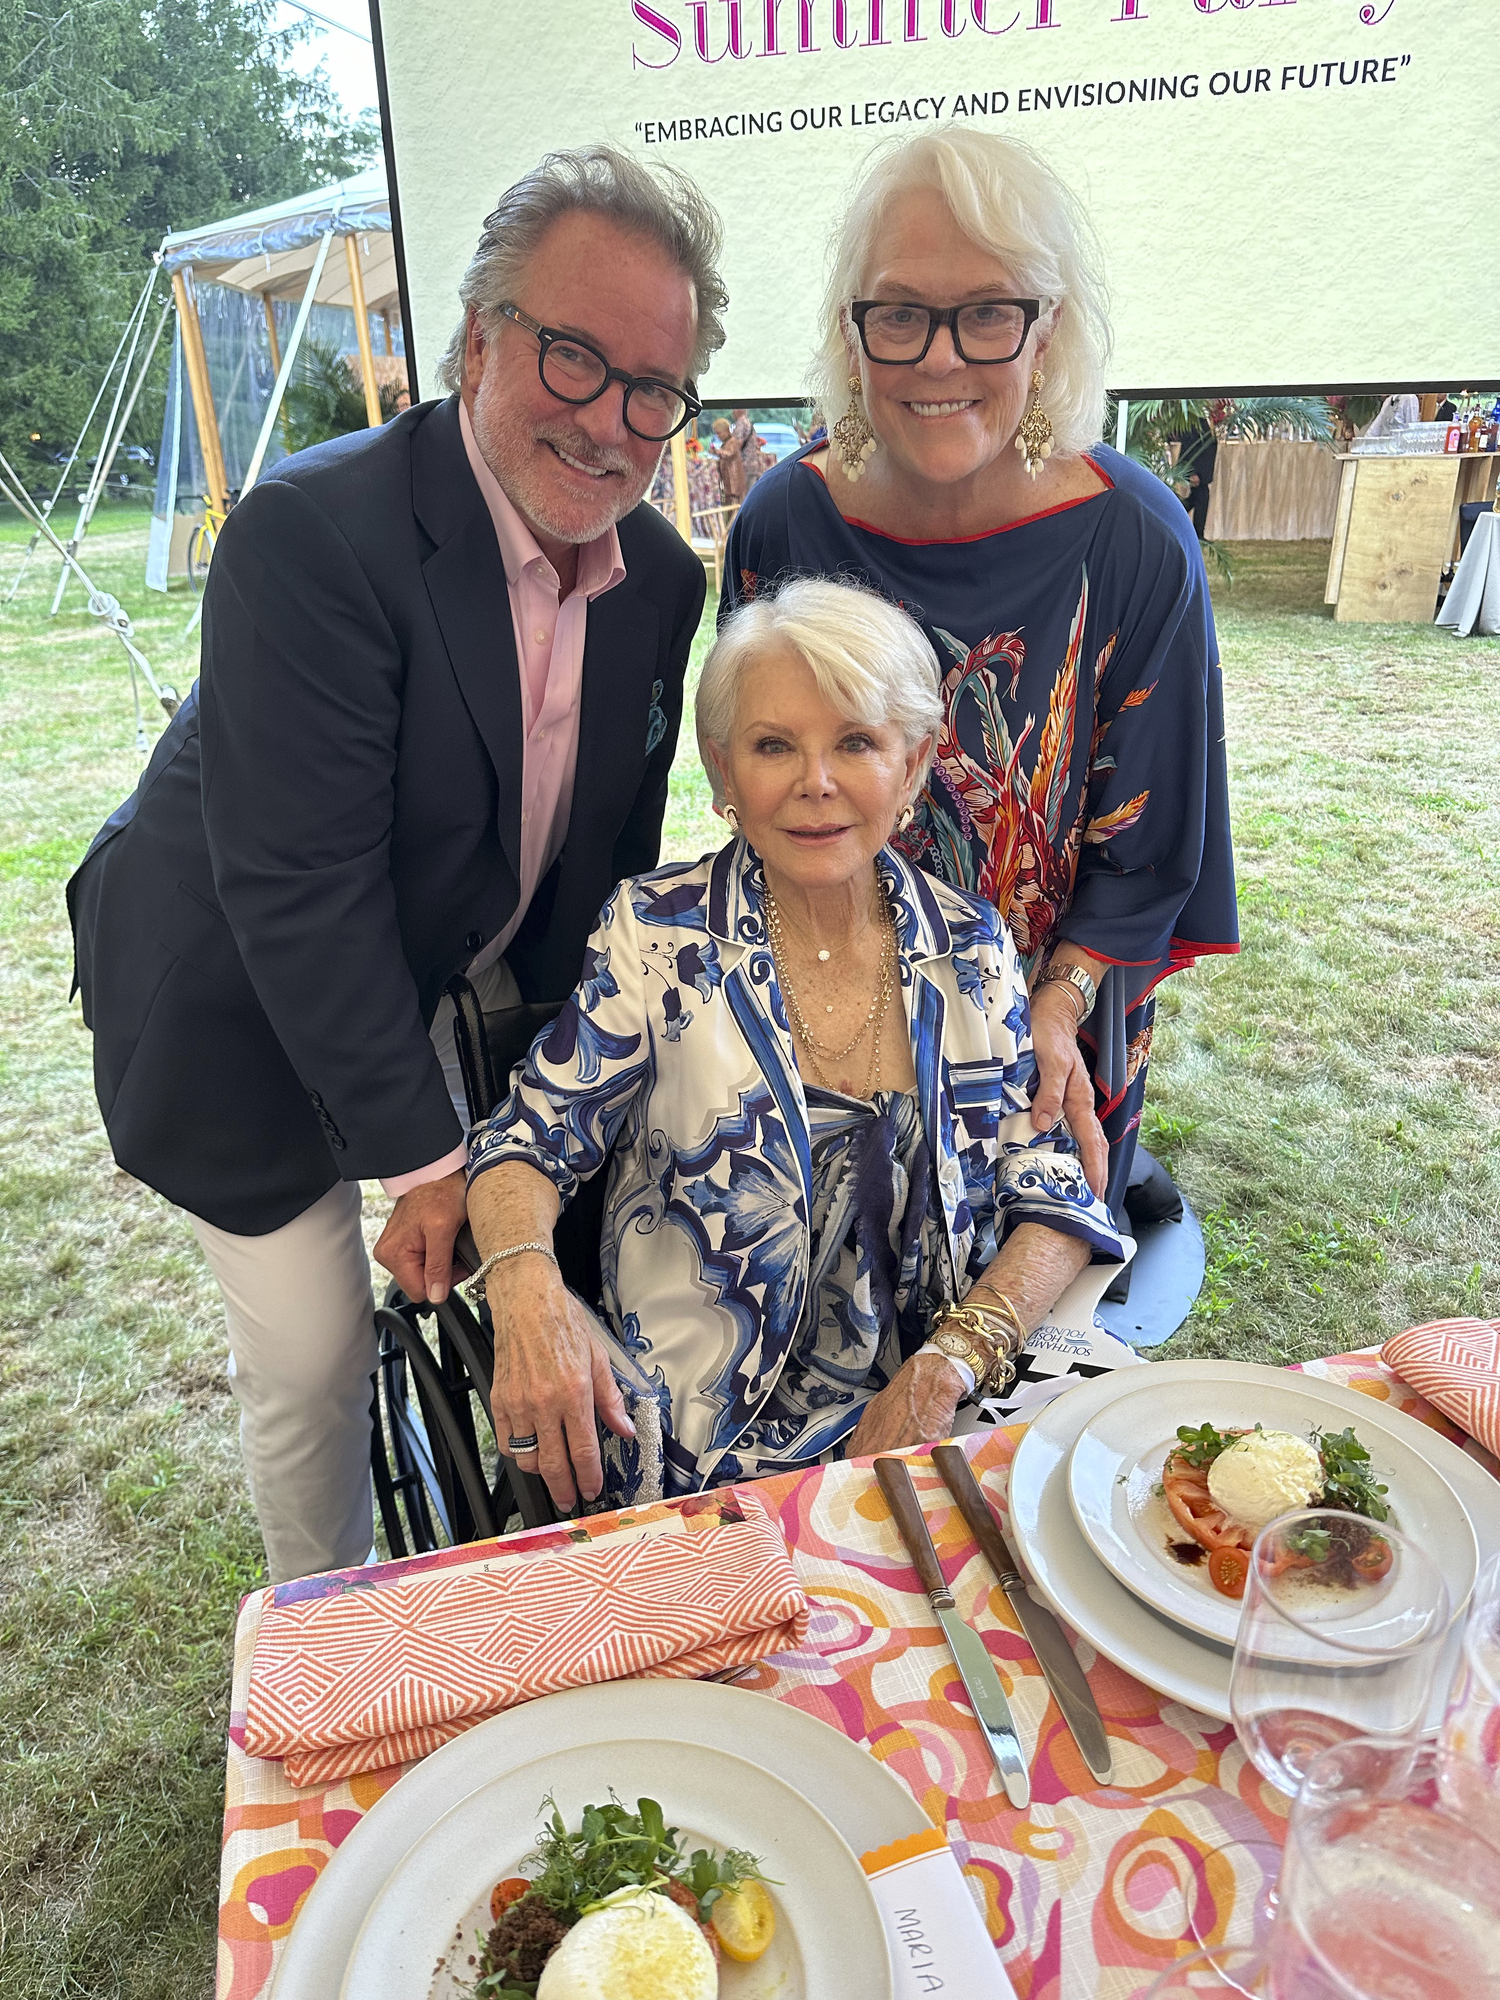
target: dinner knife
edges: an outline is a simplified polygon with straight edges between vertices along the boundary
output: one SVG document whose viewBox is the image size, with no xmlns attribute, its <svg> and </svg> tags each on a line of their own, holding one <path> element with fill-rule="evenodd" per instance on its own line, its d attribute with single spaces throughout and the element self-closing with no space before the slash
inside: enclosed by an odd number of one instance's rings
<svg viewBox="0 0 1500 2000">
<path fill-rule="evenodd" d="M 958 1615 L 953 1597 L 946 1584 L 906 1463 L 899 1457 L 884 1456 L 874 1459 L 876 1475 L 933 1611 L 942 1628 L 1012 1806 L 1025 1809 L 1030 1803 L 1029 1777 L 1012 1714 L 999 1676 L 982 1640 Z"/>
<path fill-rule="evenodd" d="M 1112 1783 L 1112 1760 L 1109 1742 L 1095 1700 L 1066 1636 L 1052 1612 L 1034 1599 L 962 1449 L 952 1443 L 933 1447 L 932 1460 L 996 1576 L 1041 1667 L 1045 1679 L 1091 1773 L 1102 1783 Z"/>
</svg>

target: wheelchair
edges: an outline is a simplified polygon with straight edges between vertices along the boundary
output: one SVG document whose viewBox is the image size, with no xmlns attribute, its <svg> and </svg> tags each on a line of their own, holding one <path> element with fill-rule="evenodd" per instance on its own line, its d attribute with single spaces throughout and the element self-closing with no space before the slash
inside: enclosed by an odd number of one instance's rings
<svg viewBox="0 0 1500 2000">
<path fill-rule="evenodd" d="M 455 1287 L 481 1261 L 467 1226 L 455 1244 L 454 1288 L 441 1306 L 409 1299 L 393 1281 L 375 1315 L 379 1359 L 373 1380 L 371 1464 L 376 1499 L 391 1557 L 405 1557 L 555 1522 L 560 1518 L 541 1477 L 520 1471 L 498 1451 L 490 1395 L 494 1355 L 488 1307 L 474 1311 Z M 485 1014 L 469 981 L 459 975 L 446 988 L 456 1008 L 455 1042 L 472 1124 L 486 1118 L 506 1093 L 511 1069 L 558 1012 L 558 1005 L 531 1005 Z M 585 1184 L 558 1222 L 553 1241 L 564 1282 L 587 1301 L 600 1296 L 599 1251 L 605 1176 L 601 1173 Z"/>
</svg>

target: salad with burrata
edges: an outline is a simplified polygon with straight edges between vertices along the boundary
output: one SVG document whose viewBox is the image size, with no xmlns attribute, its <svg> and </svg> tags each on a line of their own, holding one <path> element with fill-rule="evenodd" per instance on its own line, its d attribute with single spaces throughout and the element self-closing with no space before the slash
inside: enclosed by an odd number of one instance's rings
<svg viewBox="0 0 1500 2000">
<path fill-rule="evenodd" d="M 1221 1430 L 1206 1422 L 1196 1428 L 1181 1425 L 1163 1468 L 1162 1491 L 1176 1523 L 1192 1540 L 1171 1545 L 1171 1552 L 1180 1563 L 1206 1562 L 1210 1580 L 1217 1591 L 1236 1599 L 1243 1596 L 1249 1565 L 1249 1552 L 1261 1530 L 1282 1515 L 1310 1507 L 1335 1509 L 1376 1522 L 1388 1519 L 1387 1488 L 1375 1480 L 1368 1452 L 1350 1427 L 1339 1433 L 1315 1430 L 1310 1439 L 1264 1428 Z M 1355 1580 L 1376 1580 L 1378 1550 L 1369 1562 L 1354 1569 Z M 1364 1538 L 1387 1548 L 1376 1535 Z"/>
<path fill-rule="evenodd" d="M 531 1872 L 498 1881 L 490 1898 L 491 1930 L 477 1940 L 472 2000 L 718 2000 L 720 1955 L 745 1963 L 762 1957 L 775 1935 L 775 1908 L 754 1856 L 733 1849 L 721 1855 L 703 1847 L 690 1852 L 655 1800 L 640 1798 L 633 1813 L 612 1797 L 606 1806 L 585 1806 L 578 1831 L 570 1831 L 552 1799 L 543 1802 L 550 1815 L 525 1866 Z"/>
</svg>

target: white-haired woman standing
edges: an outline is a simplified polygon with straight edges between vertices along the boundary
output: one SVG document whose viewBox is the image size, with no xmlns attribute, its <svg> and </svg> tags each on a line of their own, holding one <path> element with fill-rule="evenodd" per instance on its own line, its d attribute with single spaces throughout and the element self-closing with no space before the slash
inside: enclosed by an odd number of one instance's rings
<svg viewBox="0 0 1500 2000">
<path fill-rule="evenodd" d="M 1064 1131 L 1034 1131 L 1026 989 L 1013 944 L 990 904 L 925 876 L 887 844 L 920 791 L 941 719 L 936 659 L 915 622 L 871 593 L 809 579 L 747 606 L 726 623 L 704 669 L 696 701 L 700 749 L 735 837 L 716 855 L 624 882 L 602 912 L 576 993 L 532 1050 L 507 1100 L 471 1140 L 469 1206 L 497 1336 L 493 1404 L 498 1437 L 526 1470 L 540 1469 L 560 1506 L 606 1489 L 615 1502 L 675 1493 L 946 1435 L 964 1394 L 1008 1379 L 1010 1356 L 1085 1262 L 1120 1258 L 1119 1240 Z M 609 1161 L 601 1256 L 604 1316 L 630 1360 L 617 1370 L 549 1258 L 559 1205 Z"/>
<path fill-rule="evenodd" d="M 768 473 L 736 520 L 729 546 L 722 612 L 790 574 L 857 576 L 920 618 L 945 665 L 936 756 L 912 826 L 898 841 L 910 858 L 1000 907 L 1031 980 L 1033 1030 L 1041 1076 L 1034 1116 L 1044 1130 L 1065 1106 L 1095 1185 L 1119 1214 L 1144 1094 L 1157 982 L 1203 953 L 1238 949 L 1217 652 L 1202 559 L 1176 496 L 1130 461 L 1098 444 L 1109 336 L 1096 252 L 1087 223 L 1054 173 L 1022 144 L 953 128 L 884 149 L 867 169 L 835 242 L 816 387 L 832 436 Z"/>
</svg>

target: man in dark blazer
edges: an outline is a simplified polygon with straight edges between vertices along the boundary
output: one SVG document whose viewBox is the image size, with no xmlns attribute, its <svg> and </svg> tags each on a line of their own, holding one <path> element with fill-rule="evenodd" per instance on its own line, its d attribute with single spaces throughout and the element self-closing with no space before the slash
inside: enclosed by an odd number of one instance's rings
<svg viewBox="0 0 1500 2000">
<path fill-rule="evenodd" d="M 718 219 L 689 182 L 593 147 L 550 157 L 501 199 L 460 288 L 466 312 L 438 372 L 453 396 L 282 462 L 239 503 L 221 534 L 208 584 L 200 680 L 159 742 L 138 788 L 104 826 L 68 888 L 85 1016 L 94 1033 L 96 1089 L 117 1162 L 187 1211 L 224 1295 L 244 1457 L 274 1580 L 363 1561 L 371 1548 L 369 1401 L 375 1346 L 358 1183 L 377 1178 L 397 1201 L 375 1253 L 411 1296 L 445 1297 L 464 1206 L 464 1125 L 443 1060 L 447 982 L 467 971 L 488 1005 L 562 999 L 578 979 L 586 936 L 616 880 L 655 864 L 688 657 L 706 591 L 703 564 L 644 499 L 666 438 L 697 406 L 690 387 L 722 339 Z"/>
</svg>

